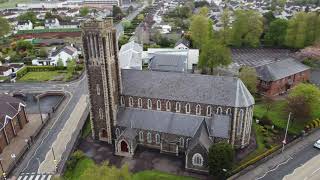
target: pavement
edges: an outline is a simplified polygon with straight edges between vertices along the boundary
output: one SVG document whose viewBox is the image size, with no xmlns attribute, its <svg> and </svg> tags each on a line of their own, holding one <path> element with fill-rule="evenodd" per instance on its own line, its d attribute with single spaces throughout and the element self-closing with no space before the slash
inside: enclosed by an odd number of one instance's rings
<svg viewBox="0 0 320 180">
<path fill-rule="evenodd" d="M 75 108 L 72 112 L 70 116 L 70 119 L 67 121 L 55 140 L 52 145 L 52 151 L 47 152 L 44 161 L 42 161 L 38 170 L 38 173 L 42 173 L 55 172 L 56 170 L 57 163 L 61 161 L 63 153 L 66 151 L 68 143 L 72 141 L 72 136 L 77 129 L 79 121 L 86 110 L 88 106 L 87 101 L 87 95 L 82 95 L 79 100 Z"/>
<path fill-rule="evenodd" d="M 287 175 L 292 173 L 298 168 L 304 164 L 309 164 L 309 160 L 320 155 L 320 150 L 313 147 L 314 142 L 320 138 L 320 129 L 311 134 L 300 141 L 296 143 L 285 149 L 283 153 L 279 154 L 272 158 L 268 160 L 264 163 L 259 165 L 252 170 L 234 179 L 241 180 L 270 180 L 283 179 Z M 317 158 L 319 164 L 313 167 L 319 168 L 320 161 L 319 160 L 320 158 Z M 315 168 L 308 167 L 311 165 L 306 165 L 311 172 Z M 289 176 L 287 179 L 291 179 Z M 299 178 L 302 180 L 305 178 Z"/>
<path fill-rule="evenodd" d="M 1 84 L 0 89 L 0 93 L 9 92 L 15 92 L 20 91 L 26 93 L 34 92 L 55 91 L 63 91 L 67 94 L 67 98 L 64 102 L 51 117 L 51 119 L 41 132 L 30 149 L 25 155 L 18 165 L 12 173 L 12 175 L 18 176 L 22 172 L 26 173 L 37 172 L 41 163 L 45 160 L 47 153 L 51 151 L 51 148 L 59 133 L 63 128 L 69 119 L 71 114 L 77 105 L 78 102 L 82 95 L 88 95 L 87 80 L 85 75 L 78 80 L 70 83 L 58 83 L 54 84 L 50 83 L 27 83 Z"/>
</svg>

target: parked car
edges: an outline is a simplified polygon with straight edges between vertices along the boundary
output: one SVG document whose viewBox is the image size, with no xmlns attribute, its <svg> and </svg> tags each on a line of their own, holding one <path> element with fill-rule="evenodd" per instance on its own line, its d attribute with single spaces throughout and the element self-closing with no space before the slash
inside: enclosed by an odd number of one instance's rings
<svg viewBox="0 0 320 180">
<path fill-rule="evenodd" d="M 320 149 L 320 140 L 318 140 L 314 143 L 314 147 Z"/>
</svg>

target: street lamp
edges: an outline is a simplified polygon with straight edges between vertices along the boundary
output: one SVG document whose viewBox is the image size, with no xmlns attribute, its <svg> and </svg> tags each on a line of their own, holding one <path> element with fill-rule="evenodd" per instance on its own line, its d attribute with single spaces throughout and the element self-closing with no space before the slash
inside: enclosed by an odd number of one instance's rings
<svg viewBox="0 0 320 180">
<path fill-rule="evenodd" d="M 29 140 L 27 139 L 23 140 L 26 142 L 28 149 L 30 148 L 29 144 Z"/>
<path fill-rule="evenodd" d="M 282 147 L 281 153 L 282 151 L 283 153 L 284 149 L 286 142 L 287 134 L 290 120 L 291 116 L 291 112 L 290 112 L 288 117 L 286 129 L 284 139 L 282 142 L 283 146 Z"/>
<path fill-rule="evenodd" d="M 3 178 L 6 180 L 6 174 L 3 167 L 2 160 L 4 159 L 0 158 L 0 164 L 2 172 Z"/>
</svg>

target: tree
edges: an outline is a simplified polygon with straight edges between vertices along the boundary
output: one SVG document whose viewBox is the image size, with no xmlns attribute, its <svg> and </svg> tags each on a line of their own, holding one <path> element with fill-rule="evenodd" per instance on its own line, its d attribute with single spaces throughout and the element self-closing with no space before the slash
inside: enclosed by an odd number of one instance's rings
<svg viewBox="0 0 320 180">
<path fill-rule="evenodd" d="M 235 155 L 234 150 L 230 144 L 226 143 L 214 143 L 209 149 L 208 159 L 209 169 L 209 173 L 214 176 L 219 178 L 220 179 L 226 178 L 226 171 L 230 171 L 233 165 Z"/>
<path fill-rule="evenodd" d="M 70 59 L 72 60 L 68 60 L 67 63 L 67 70 L 69 74 L 74 74 L 75 72 L 76 67 L 76 63 L 74 59 Z"/>
<path fill-rule="evenodd" d="M 208 23 L 209 23 L 208 19 L 206 16 L 198 15 L 194 15 L 192 18 L 190 26 L 190 30 L 192 42 L 194 47 L 197 48 L 201 49 L 202 45 L 206 43 L 206 40 L 208 36 L 208 28 L 203 29 L 199 27 L 208 27 Z"/>
<path fill-rule="evenodd" d="M 36 14 L 34 12 L 30 11 L 27 12 L 22 14 L 17 17 L 18 20 L 21 21 L 26 21 L 30 20 L 33 24 L 35 24 L 37 20 Z"/>
<path fill-rule="evenodd" d="M 312 84 L 311 84 L 302 83 L 293 88 L 293 89 L 289 94 L 288 99 L 289 97 L 288 103 L 290 99 L 294 99 L 291 101 L 296 102 L 298 98 L 298 100 L 304 100 L 306 104 L 308 104 L 310 108 L 310 116 L 314 118 L 316 118 L 318 108 L 320 105 L 320 91 L 318 87 Z M 290 106 L 287 107 L 290 108 Z"/>
<path fill-rule="evenodd" d="M 262 18 L 261 14 L 253 10 L 239 10 L 235 11 L 235 20 L 232 25 L 232 29 L 231 42 L 232 45 L 238 47 L 246 46 L 253 47 L 258 47 L 260 43 L 260 37 L 263 31 L 263 25 Z"/>
<path fill-rule="evenodd" d="M 239 74 L 239 77 L 243 82 L 251 93 L 254 94 L 257 92 L 257 73 L 255 69 L 256 68 L 250 68 L 252 67 L 244 66 L 246 67 L 242 67 Z"/>
<path fill-rule="evenodd" d="M 221 18 L 222 28 L 219 32 L 220 36 L 219 35 L 220 39 L 220 42 L 225 45 L 227 45 L 229 43 L 230 39 L 231 28 L 230 19 L 230 13 L 228 8 L 225 8 L 223 11 Z"/>
<path fill-rule="evenodd" d="M 121 47 L 121 46 L 127 43 L 128 43 L 128 42 L 130 38 L 129 36 L 125 35 L 121 35 L 119 38 L 118 43 L 120 49 Z"/>
<path fill-rule="evenodd" d="M 39 57 L 47 57 L 48 53 L 47 52 L 44 48 L 41 48 L 38 53 Z"/>
<path fill-rule="evenodd" d="M 311 111 L 310 104 L 307 102 L 306 97 L 299 95 L 301 96 L 296 96 L 288 97 L 287 100 L 287 111 L 292 113 L 294 119 L 296 119 L 303 122 L 308 121 L 311 117 Z"/>
<path fill-rule="evenodd" d="M 86 180 L 90 179 L 95 180 L 93 179 L 106 180 L 120 179 L 123 180 L 131 180 L 132 178 L 132 176 L 129 170 L 129 169 L 128 165 L 125 165 L 120 168 L 118 168 L 114 166 L 110 166 L 108 162 L 103 162 L 101 166 L 94 164 L 92 168 L 87 168 L 80 177 L 79 180 Z"/>
<path fill-rule="evenodd" d="M 59 58 L 57 62 L 57 66 L 59 67 L 63 67 L 64 66 L 63 62 L 61 58 Z"/>
<path fill-rule="evenodd" d="M 132 5 L 130 5 L 127 10 L 127 12 L 129 15 L 132 11 L 133 12 L 134 9 Z"/>
<path fill-rule="evenodd" d="M 83 17 L 87 16 L 89 13 L 89 8 L 87 7 L 81 7 L 79 11 L 80 16 Z"/>
<path fill-rule="evenodd" d="M 270 46 L 283 46 L 285 43 L 285 39 L 287 31 L 288 23 L 288 21 L 283 19 L 276 19 L 270 23 L 270 26 L 264 37 L 265 45 Z"/>
<path fill-rule="evenodd" d="M 45 15 L 45 19 L 50 19 L 55 18 L 54 15 L 53 16 L 51 12 L 46 12 Z"/>
<path fill-rule="evenodd" d="M 123 16 L 122 9 L 121 11 L 120 7 L 114 5 L 112 9 L 113 17 L 114 18 L 120 20 Z"/>
<path fill-rule="evenodd" d="M 29 51 L 33 50 L 34 46 L 33 45 L 30 41 L 20 40 L 18 41 L 17 41 L 16 45 L 16 49 L 17 53 L 19 51 Z"/>
<path fill-rule="evenodd" d="M 300 12 L 295 15 L 289 21 L 286 35 L 285 42 L 288 47 L 298 48 L 302 48 L 305 46 L 306 36 L 305 36 L 307 28 L 307 25 L 305 16 L 306 16 L 304 12 Z"/>
<path fill-rule="evenodd" d="M 131 27 L 132 25 L 130 21 L 128 20 L 123 20 L 121 23 L 124 29 L 125 30 Z"/>
<path fill-rule="evenodd" d="M 268 114 L 268 113 L 271 109 L 273 105 L 274 100 L 271 98 L 273 97 L 265 96 L 262 98 L 263 104 L 265 104 L 266 110 L 266 114 Z"/>
<path fill-rule="evenodd" d="M 202 7 L 201 9 L 200 7 L 199 15 L 205 16 L 205 18 L 208 14 L 209 10 L 207 7 Z"/>
<path fill-rule="evenodd" d="M 1 16 L 0 17 L 0 25 L 1 23 L 0 30 L 0 37 L 1 37 L 9 33 L 10 31 L 10 25 L 8 21 L 6 20 L 8 19 L 6 19 Z"/>
</svg>

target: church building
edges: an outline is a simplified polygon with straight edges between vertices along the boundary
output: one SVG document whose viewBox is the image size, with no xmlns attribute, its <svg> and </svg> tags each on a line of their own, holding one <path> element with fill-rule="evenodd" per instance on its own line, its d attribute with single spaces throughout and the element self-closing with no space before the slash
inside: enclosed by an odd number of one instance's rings
<svg viewBox="0 0 320 180">
<path fill-rule="evenodd" d="M 118 49 L 116 31 L 113 27 L 112 19 L 97 20 L 91 19 L 82 23 L 82 38 L 86 69 L 89 84 L 91 121 L 93 135 L 94 139 L 107 142 L 114 145 L 116 155 L 134 158 L 136 147 L 141 146 L 156 149 L 161 153 L 166 153 L 185 156 L 185 169 L 200 172 L 208 172 L 208 152 L 211 145 L 218 142 L 228 142 L 236 148 L 243 148 L 249 144 L 251 131 L 253 113 L 254 99 L 241 80 L 235 77 L 213 76 L 196 74 L 127 69 L 119 69 Z"/>
</svg>

